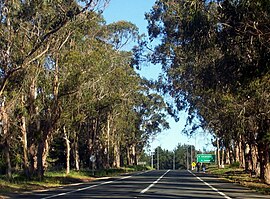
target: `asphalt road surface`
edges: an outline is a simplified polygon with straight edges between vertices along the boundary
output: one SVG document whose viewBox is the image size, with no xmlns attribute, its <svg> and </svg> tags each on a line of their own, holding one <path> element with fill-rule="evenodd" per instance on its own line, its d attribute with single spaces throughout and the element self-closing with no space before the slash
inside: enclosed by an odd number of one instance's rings
<svg viewBox="0 0 270 199">
<path fill-rule="evenodd" d="M 252 199 L 266 198 L 270 199 L 270 195 L 265 195 L 259 194 L 235 184 L 223 181 L 207 174 L 199 173 L 194 173 L 184 170 L 160 170 L 158 171 L 150 171 L 138 173 L 130 175 L 122 176 L 106 179 L 94 181 L 90 183 L 83 183 L 70 186 L 66 186 L 61 188 L 47 191 L 31 193 L 25 193 L 20 195 L 16 195 L 15 198 L 44 199 L 61 199 L 65 198 L 72 199 L 101 198 L 108 198 L 112 199 L 117 198 L 133 198 L 156 199 L 192 198 L 205 199 L 222 198 L 231 199 L 235 198 Z"/>
</svg>

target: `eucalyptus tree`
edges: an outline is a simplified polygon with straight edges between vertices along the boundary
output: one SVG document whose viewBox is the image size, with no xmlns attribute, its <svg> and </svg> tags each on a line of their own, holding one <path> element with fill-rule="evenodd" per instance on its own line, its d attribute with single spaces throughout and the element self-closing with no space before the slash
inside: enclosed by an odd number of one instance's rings
<svg viewBox="0 0 270 199">
<path fill-rule="evenodd" d="M 27 68 L 29 64 L 41 57 L 48 51 L 50 44 L 51 37 L 61 29 L 65 27 L 67 23 L 71 21 L 75 17 L 88 10 L 93 10 L 97 8 L 95 6 L 101 2 L 100 0 L 95 1 L 91 0 L 87 1 L 83 1 L 85 6 L 86 7 L 80 7 L 76 1 L 20 1 L 13 0 L 15 1 L 1 1 L 1 44 L 4 48 L 1 49 L 2 59 L 1 58 L 2 66 L 1 90 L 0 94 L 2 95 L 9 80 L 16 71 Z"/>
<path fill-rule="evenodd" d="M 152 114 L 160 115 L 160 111 L 165 105 L 162 106 L 162 100 L 153 107 L 149 103 L 153 97 L 141 92 L 145 92 L 142 86 L 147 87 L 135 72 L 130 66 L 132 56 L 131 52 L 123 51 L 121 47 L 130 41 L 138 39 L 138 30 L 133 24 L 122 21 L 103 27 L 104 32 L 99 35 L 100 41 L 104 42 L 104 46 L 97 55 L 101 56 L 97 65 L 100 65 L 97 71 L 99 71 L 97 84 L 91 89 L 94 94 L 93 104 L 98 106 L 93 109 L 99 114 L 94 114 L 99 118 L 95 118 L 95 121 L 99 121 L 97 126 L 92 130 L 96 129 L 89 148 L 91 153 L 98 154 L 97 162 L 104 165 L 104 160 L 102 160 L 102 151 L 107 155 L 105 163 L 108 167 L 112 166 L 120 167 L 120 159 L 126 158 L 120 152 L 122 148 L 126 148 L 127 164 L 136 164 L 137 160 L 136 156 L 141 152 L 149 136 L 142 136 L 149 133 L 141 130 L 141 124 L 144 120 L 144 114 L 136 113 L 138 107 L 148 103 L 150 105 L 145 105 L 145 110 L 148 108 L 152 110 Z M 157 123 L 164 122 L 164 113 L 160 118 L 156 118 L 155 122 L 156 127 L 152 129 L 152 132 L 160 130 Z M 132 158 L 128 157 L 131 152 Z M 145 99 L 147 98 L 149 102 Z"/>
<path fill-rule="evenodd" d="M 159 169 L 174 169 L 172 168 L 179 169 L 185 169 L 187 165 L 188 164 L 190 164 L 190 160 L 188 161 L 189 163 L 187 163 L 187 158 L 192 158 L 188 154 L 189 154 L 188 150 L 190 150 L 190 147 L 194 147 L 195 146 L 177 144 L 179 145 L 174 149 L 176 150 L 171 151 L 163 149 L 160 146 L 155 149 L 155 153 L 153 159 L 154 165 L 157 170 L 157 164 L 159 164 Z M 194 153 L 192 157 L 194 160 Z"/>
<path fill-rule="evenodd" d="M 80 161 L 84 166 L 88 163 L 90 155 L 96 155 L 97 162 L 91 166 L 99 168 L 106 166 L 120 166 L 120 160 L 126 157 L 128 164 L 136 164 L 137 158 L 151 135 L 155 134 L 168 127 L 163 110 L 167 108 L 161 97 L 150 92 L 149 83 L 139 77 L 131 66 L 133 54 L 122 49 L 129 41 L 139 39 L 138 30 L 133 24 L 123 21 L 107 25 L 96 8 L 107 1 L 60 1 L 0 1 L 1 15 L 0 41 L 2 46 L 1 51 L 1 80 L 0 84 L 1 112 L 0 117 L 3 128 L 3 135 L 0 142 L 4 145 L 9 178 L 11 175 L 11 158 L 21 154 L 26 175 L 30 177 L 36 174 L 42 179 L 45 171 L 49 165 L 47 159 L 54 156 L 56 150 L 63 150 L 57 145 L 61 137 L 65 138 L 66 148 L 66 158 L 67 174 L 69 171 L 70 151 L 74 154 L 75 166 L 78 171 Z M 16 154 L 10 154 L 9 147 L 13 147 Z M 126 149 L 126 153 L 120 154 L 122 149 Z M 80 6 L 79 2 L 83 2 L 84 7 Z M 128 158 L 131 153 L 132 157 Z"/>
<path fill-rule="evenodd" d="M 139 77 L 130 66 L 130 60 L 133 55 L 129 52 L 121 51 L 120 47 L 129 41 L 129 39 L 136 38 L 138 34 L 137 29 L 133 24 L 126 22 L 122 22 L 106 25 L 100 16 L 96 16 L 96 21 L 88 21 L 89 16 L 82 16 L 78 26 L 73 28 L 74 33 L 60 55 L 59 63 L 63 67 L 59 70 L 60 76 L 59 96 L 64 96 L 61 101 L 62 107 L 60 119 L 60 127 L 64 126 L 68 129 L 73 131 L 70 138 L 74 141 L 74 146 L 78 146 L 78 137 L 86 143 L 80 143 L 79 147 L 84 159 L 82 162 L 87 162 L 89 156 L 96 155 L 97 159 L 97 165 L 92 165 L 99 167 L 104 166 L 105 162 L 109 168 L 111 162 L 118 162 L 114 164 L 119 167 L 119 161 L 115 161 L 115 158 L 120 159 L 118 156 L 111 156 L 112 151 L 118 151 L 119 155 L 120 145 L 124 145 L 125 139 L 122 133 L 127 133 L 122 126 L 115 125 L 119 119 L 118 115 L 124 115 L 134 108 L 130 104 L 134 94 L 140 89 L 139 84 Z M 104 161 L 103 153 L 107 153 L 107 160 Z M 77 166 L 79 161 L 75 157 Z"/>
<path fill-rule="evenodd" d="M 0 1 L 1 14 L 0 18 L 1 34 L 1 72 L 0 93 L 1 101 L 8 98 L 9 102 L 5 100 L 5 105 L 17 102 L 15 98 L 12 97 L 12 93 L 15 93 L 17 88 L 20 92 L 20 88 L 25 84 L 18 85 L 15 78 L 20 76 L 22 84 L 25 80 L 23 74 L 31 70 L 31 66 L 42 66 L 44 62 L 45 57 L 48 58 L 48 54 L 50 50 L 59 48 L 59 42 L 55 42 L 56 37 L 55 36 L 60 30 L 63 31 L 68 23 L 86 11 L 93 11 L 97 5 L 101 6 L 101 1 L 84 1 L 84 7 L 79 6 L 78 1 L 15 1 Z M 2 106 L 3 111 L 1 113 L 1 117 L 6 116 L 10 118 L 8 115 L 2 115 L 2 113 L 5 113 L 6 106 Z M 11 125 L 4 123 L 3 127 L 6 127 Z M 42 169 L 40 169 L 40 173 L 42 176 Z M 36 84 L 31 86 L 36 88 Z M 24 131 L 24 141 L 26 136 Z M 26 145 L 26 142 L 24 142 L 24 149 Z M 10 114 L 12 114 L 12 110 L 10 109 Z M 9 120 L 3 119 L 4 122 Z M 20 119 L 24 120 L 24 116 Z M 37 94 L 37 91 L 32 92 Z M 37 78 L 32 77 L 33 80 Z"/>
<path fill-rule="evenodd" d="M 153 63 L 161 63 L 166 74 L 164 80 L 160 79 L 161 87 L 174 98 L 178 109 L 188 110 L 190 116 L 188 122 L 192 122 L 194 118 L 198 118 L 202 126 L 213 130 L 217 137 L 223 139 L 222 143 L 234 146 L 236 141 L 243 152 L 249 142 L 250 148 L 257 148 L 254 157 L 259 155 L 258 160 L 260 167 L 260 176 L 269 184 L 269 113 L 267 109 L 269 105 L 269 80 L 269 48 L 267 36 L 269 32 L 269 1 L 209 1 L 187 0 L 172 1 L 158 0 L 146 17 L 149 23 L 148 27 L 150 39 L 161 38 L 161 42 L 157 44 L 151 57 Z"/>
<path fill-rule="evenodd" d="M 79 16 L 78 16 L 76 20 L 70 22 L 63 31 L 59 31 L 54 41 L 56 43 L 56 47 L 50 51 L 52 53 L 45 59 L 45 66 L 44 75 L 42 80 L 44 84 L 40 87 L 41 97 L 43 93 L 43 100 L 42 104 L 44 108 L 41 113 L 41 122 L 43 121 L 41 132 L 41 138 L 38 143 L 38 151 L 37 155 L 38 159 L 38 167 L 39 175 L 42 176 L 45 168 L 46 159 L 49 153 L 50 142 L 52 141 L 54 135 L 58 130 L 59 126 L 63 132 L 64 131 L 66 141 L 66 145 L 70 143 L 67 135 L 66 130 L 70 131 L 72 126 L 64 126 L 66 125 L 78 122 L 78 118 L 85 119 L 81 117 L 75 116 L 75 121 L 68 122 L 63 125 L 59 125 L 64 106 L 62 104 L 63 100 L 69 99 L 69 96 L 75 95 L 75 94 L 80 96 L 76 99 L 83 99 L 79 97 L 86 91 L 80 90 L 93 81 L 93 76 L 95 81 L 99 82 L 101 78 L 101 73 L 94 75 L 93 72 L 100 71 L 105 68 L 102 64 L 104 60 L 101 52 L 105 52 L 104 44 L 97 39 L 100 28 L 100 24 L 103 22 L 99 15 L 93 12 L 88 12 Z M 76 155 L 76 166 L 78 170 L 78 155 Z M 67 154 L 69 154 L 69 146 L 67 145 Z M 83 31 L 78 31 L 79 27 L 83 28 Z M 78 55 L 84 53 L 83 57 L 78 57 Z M 98 126 L 95 129 L 95 135 L 98 130 Z M 62 122 L 66 122 L 68 120 L 63 119 Z M 73 108 L 70 113 L 74 113 Z M 82 43 L 86 43 L 86 45 L 82 45 Z M 92 48 L 88 48 L 91 44 Z M 90 86 L 95 86 L 96 83 L 92 85 Z M 67 167 L 69 163 L 67 160 Z M 94 92 L 94 98 L 95 96 L 95 89 Z M 74 136 L 76 137 L 76 131 Z M 78 115 L 78 110 L 76 112 Z M 69 155 L 67 157 L 69 160 Z"/>
<path fill-rule="evenodd" d="M 221 10 L 222 14 L 221 21 L 224 27 L 222 34 L 224 34 L 224 41 L 221 46 L 227 59 L 231 64 L 235 71 L 238 70 L 238 75 L 235 79 L 238 81 L 237 91 L 241 114 L 239 118 L 244 129 L 243 136 L 250 147 L 250 152 L 255 147 L 258 151 L 258 157 L 260 168 L 260 174 L 261 178 L 266 180 L 267 183 L 270 183 L 269 144 L 269 113 L 268 109 L 269 105 L 269 95 L 267 94 L 269 91 L 269 65 L 270 49 L 268 43 L 269 43 L 267 35 L 269 32 L 269 7 L 270 5 L 268 1 L 250 1 L 228 2 L 224 1 Z"/>
<path fill-rule="evenodd" d="M 125 145 L 127 149 L 127 164 L 137 165 L 137 162 L 144 148 L 148 143 L 150 139 L 165 129 L 168 129 L 169 127 L 165 113 L 167 106 L 164 102 L 163 98 L 159 95 L 155 93 L 151 93 L 149 86 L 146 84 L 145 80 L 141 79 L 139 83 L 139 90 L 133 93 L 131 99 L 131 106 L 129 111 L 125 114 L 126 119 L 123 118 L 123 122 L 125 123 L 124 128 L 126 129 L 124 134 L 125 138 Z"/>
</svg>

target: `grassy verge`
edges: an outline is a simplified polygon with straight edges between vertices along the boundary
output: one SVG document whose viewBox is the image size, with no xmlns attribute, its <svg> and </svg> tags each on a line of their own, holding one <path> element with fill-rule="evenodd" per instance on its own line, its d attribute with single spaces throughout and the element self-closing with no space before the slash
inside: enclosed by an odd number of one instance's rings
<svg viewBox="0 0 270 199">
<path fill-rule="evenodd" d="M 258 177 L 253 177 L 243 169 L 242 169 L 235 167 L 227 166 L 227 165 L 223 168 L 218 168 L 215 166 L 209 166 L 208 170 L 207 168 L 207 173 L 210 173 L 216 175 L 221 178 L 222 178 L 231 182 L 238 183 L 244 186 L 261 193 L 266 194 L 270 194 L 270 185 L 268 185 L 262 182 L 261 181 Z"/>
<path fill-rule="evenodd" d="M 110 177 L 118 175 L 125 173 L 129 173 L 137 171 L 146 170 L 147 168 L 139 166 L 135 166 L 137 167 L 132 167 L 113 169 L 98 170 L 93 172 L 92 170 L 75 171 L 71 171 L 69 175 L 66 175 L 65 171 L 47 171 L 43 180 L 39 181 L 36 177 L 30 180 L 28 180 L 20 174 L 13 174 L 12 180 L 8 181 L 5 176 L 0 176 L 0 199 L 2 195 L 9 195 L 13 193 L 17 193 L 36 190 L 42 190 L 61 186 L 76 183 L 88 182 L 97 179 L 101 177 Z"/>
</svg>

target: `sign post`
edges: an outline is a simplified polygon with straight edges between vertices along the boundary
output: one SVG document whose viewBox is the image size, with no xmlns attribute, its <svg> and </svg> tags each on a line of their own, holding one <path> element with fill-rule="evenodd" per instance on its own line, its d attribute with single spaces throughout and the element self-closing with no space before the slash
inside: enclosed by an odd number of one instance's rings
<svg viewBox="0 0 270 199">
<path fill-rule="evenodd" d="M 89 158 L 92 163 L 92 174 L 94 177 L 94 168 L 96 159 L 95 155 L 91 155 L 90 158 Z"/>
</svg>

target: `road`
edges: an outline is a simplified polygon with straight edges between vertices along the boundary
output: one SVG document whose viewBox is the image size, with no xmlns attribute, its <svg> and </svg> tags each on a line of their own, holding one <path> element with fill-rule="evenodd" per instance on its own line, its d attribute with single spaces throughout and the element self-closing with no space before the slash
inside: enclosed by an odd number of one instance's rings
<svg viewBox="0 0 270 199">
<path fill-rule="evenodd" d="M 235 184 L 223 181 L 207 174 L 199 173 L 194 173 L 184 170 L 162 170 L 158 171 L 149 171 L 106 179 L 94 181 L 90 183 L 86 183 L 63 187 L 63 188 L 43 192 L 29 193 L 18 195 L 14 198 L 43 199 L 60 199 L 64 198 L 71 199 L 100 198 L 137 198 L 152 199 L 195 198 L 201 199 L 224 198 L 229 199 L 240 198 L 249 199 L 270 198 L 270 195 L 263 195 L 250 191 L 250 190 Z"/>
</svg>

